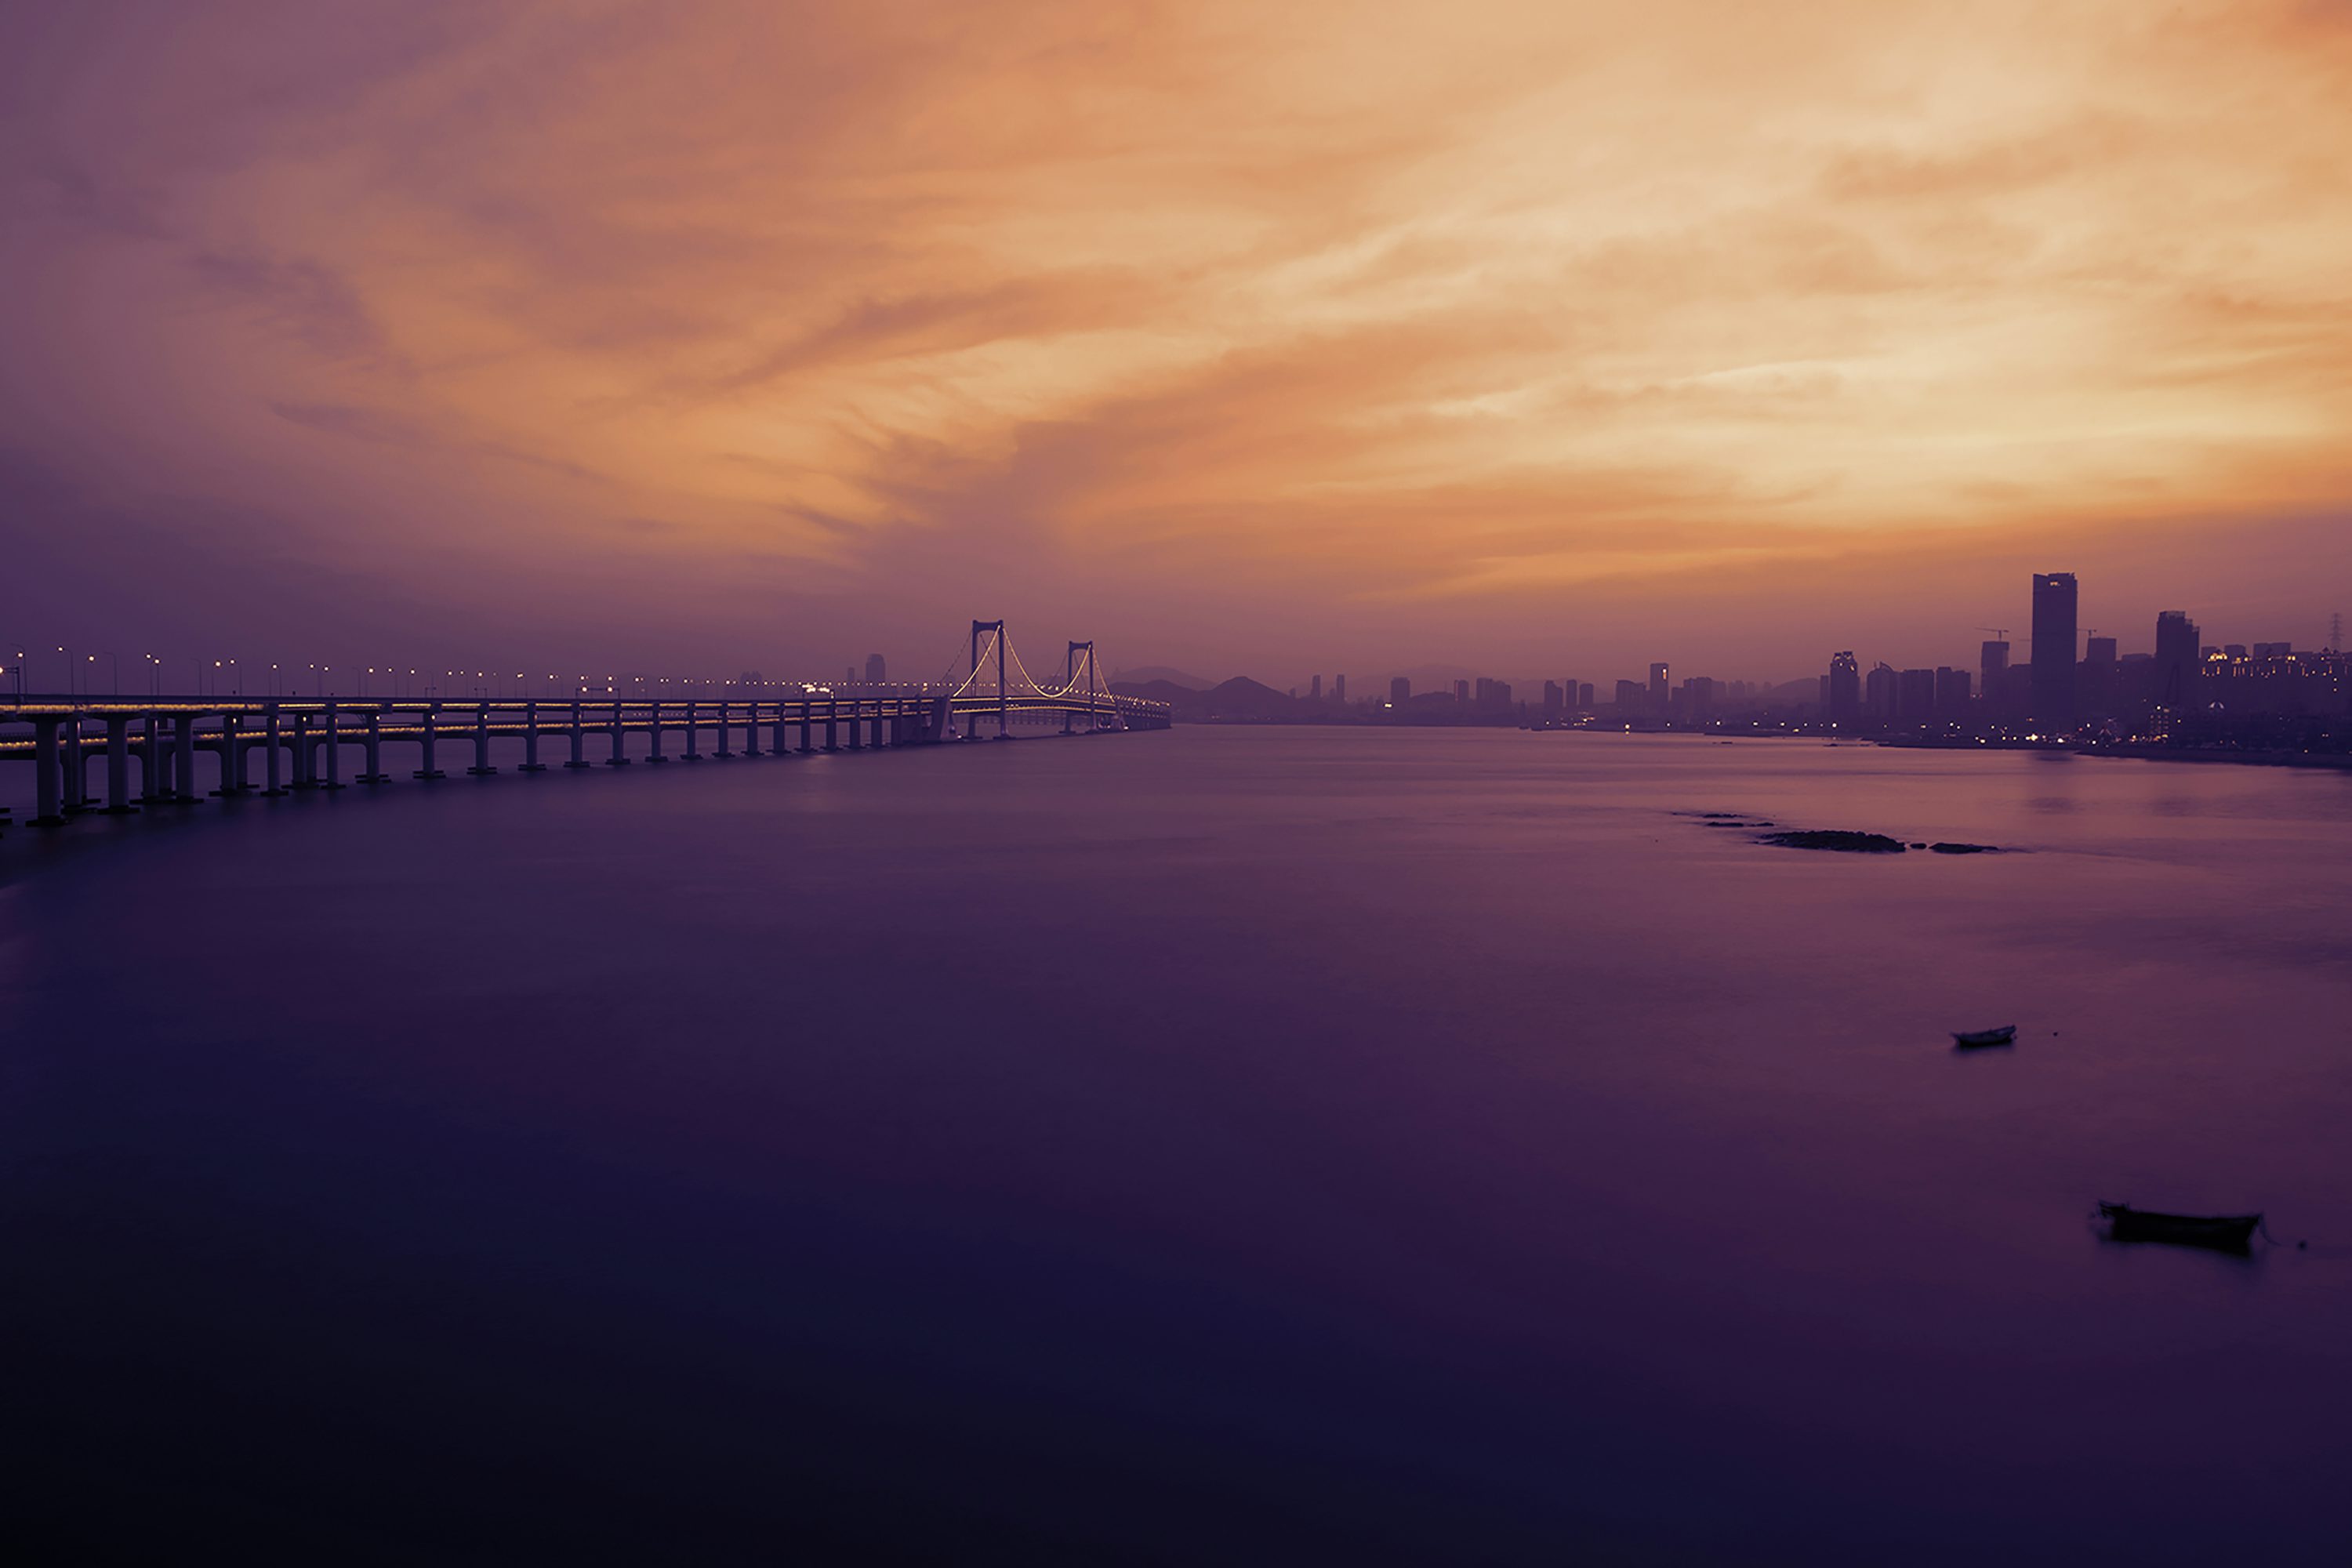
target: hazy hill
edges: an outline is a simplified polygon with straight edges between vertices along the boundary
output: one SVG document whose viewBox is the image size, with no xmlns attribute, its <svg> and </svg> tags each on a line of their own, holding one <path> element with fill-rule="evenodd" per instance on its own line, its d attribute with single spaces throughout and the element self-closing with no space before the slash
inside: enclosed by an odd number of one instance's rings
<svg viewBox="0 0 2352 1568">
<path fill-rule="evenodd" d="M 1197 692 L 1208 690 L 1215 683 L 1170 667 L 1149 666 L 1115 671 L 1109 679 L 1114 689 L 1121 689 L 1128 685 L 1141 687 L 1155 684 L 1165 684 Z"/>
<path fill-rule="evenodd" d="M 1237 677 L 1205 690 L 1189 689 L 1164 679 L 1143 682 L 1117 681 L 1111 687 L 1116 693 L 1170 703 L 1179 720 L 1192 721 L 1276 720 L 1293 717 L 1303 705 L 1285 693 L 1244 677 Z"/>
</svg>

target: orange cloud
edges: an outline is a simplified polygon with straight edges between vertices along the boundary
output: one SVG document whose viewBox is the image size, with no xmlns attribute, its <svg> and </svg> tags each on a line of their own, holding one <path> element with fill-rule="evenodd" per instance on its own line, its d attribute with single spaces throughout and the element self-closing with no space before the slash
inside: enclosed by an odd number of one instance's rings
<svg viewBox="0 0 2352 1568">
<path fill-rule="evenodd" d="M 2116 549 L 2116 525 L 2194 517 L 2217 552 L 2345 504 L 2352 363 L 2352 9 L 2326 3 L 1725 6 L 1062 5 L 676 4 L 202 7 L 132 21 L 65 7 L 6 21 L 11 359 L 0 385 L 22 460 L 129 512 L 250 516 L 221 550 L 267 549 L 427 598 L 474 574 L 561 566 L 572 593 L 751 637 L 782 595 L 813 626 L 852 628 L 882 586 L 910 629 L 1016 597 L 1112 609 L 1143 636 L 1234 639 L 1234 657 L 1369 656 L 1399 623 L 1467 657 L 1550 658 L 1560 621 L 1694 636 L 1678 607 L 1796 573 L 1858 605 L 1931 605 L 1955 547 L 2015 574 L 2034 548 Z M 1769 604 L 1725 632 L 1793 658 Z M 2259 614 L 2304 615 L 2309 571 Z M 2317 567 L 2342 574 L 2352 546 L 2322 531 Z"/>
</svg>

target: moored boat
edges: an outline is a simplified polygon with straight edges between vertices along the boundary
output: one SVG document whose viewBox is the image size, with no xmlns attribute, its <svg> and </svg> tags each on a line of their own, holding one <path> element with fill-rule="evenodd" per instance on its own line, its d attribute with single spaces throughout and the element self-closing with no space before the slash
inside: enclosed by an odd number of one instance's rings
<svg viewBox="0 0 2352 1568">
<path fill-rule="evenodd" d="M 1966 1048 L 2010 1045 L 2013 1043 L 2017 1031 L 2017 1026 L 2011 1025 L 1979 1031 L 1953 1032 L 1952 1037 L 1958 1047 Z"/>
<path fill-rule="evenodd" d="M 2181 1215 L 2135 1208 L 2128 1205 L 2099 1201 L 2098 1215 L 2108 1222 L 2113 1240 L 2161 1242 L 2242 1252 L 2248 1249 L 2252 1237 L 2263 1222 L 2263 1214 L 2208 1216 Z"/>
</svg>

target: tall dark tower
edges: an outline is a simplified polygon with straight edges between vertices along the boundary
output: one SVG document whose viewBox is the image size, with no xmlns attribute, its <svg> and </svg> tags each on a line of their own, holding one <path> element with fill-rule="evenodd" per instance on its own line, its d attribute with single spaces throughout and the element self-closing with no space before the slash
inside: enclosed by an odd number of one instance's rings
<svg viewBox="0 0 2352 1568">
<path fill-rule="evenodd" d="M 1833 655 L 1827 678 L 1826 705 L 1829 720 L 1840 730 L 1851 730 L 1858 727 L 1862 707 L 1862 678 L 1857 658 L 1852 651 L 1842 651 Z"/>
<path fill-rule="evenodd" d="M 2077 583 L 2072 573 L 2055 573 L 2032 576 L 2031 667 L 2032 721 L 2045 732 L 2072 731 L 2075 716 Z"/>
<path fill-rule="evenodd" d="M 2161 611 L 2156 631 L 2157 700 L 2160 705 L 2177 710 L 2193 704 L 2200 665 L 2200 629 L 2185 611 Z"/>
</svg>

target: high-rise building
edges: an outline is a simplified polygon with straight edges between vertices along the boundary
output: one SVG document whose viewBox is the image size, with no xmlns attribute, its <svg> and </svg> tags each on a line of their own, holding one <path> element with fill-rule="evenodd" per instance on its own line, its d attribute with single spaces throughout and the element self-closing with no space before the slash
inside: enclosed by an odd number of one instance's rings
<svg viewBox="0 0 2352 1568">
<path fill-rule="evenodd" d="M 1851 651 L 1841 651 L 1833 655 L 1826 679 L 1824 708 L 1832 724 L 1840 728 L 1851 728 L 1859 722 L 1862 710 L 1862 678 L 1856 655 Z"/>
<path fill-rule="evenodd" d="M 1310 700 L 1320 702 L 1322 696 L 1322 677 L 1318 674 L 1311 678 Z"/>
<path fill-rule="evenodd" d="M 2008 640 L 1987 640 L 1981 644 L 1979 689 L 1982 700 L 1993 718 L 2005 720 L 2015 716 L 1999 710 L 2006 684 L 2010 665 L 2011 645 Z"/>
<path fill-rule="evenodd" d="M 1873 723 L 1885 725 L 1895 721 L 1898 707 L 1898 676 L 1895 670 L 1882 661 L 1874 665 L 1865 677 L 1864 689 L 1865 717 Z"/>
<path fill-rule="evenodd" d="M 1643 710 L 1645 706 L 1645 689 L 1641 684 L 1633 681 L 1620 679 L 1615 684 L 1615 706 L 1619 719 L 1631 719 Z"/>
<path fill-rule="evenodd" d="M 1685 694 L 1685 717 L 1692 724 L 1704 724 L 1711 719 L 1714 708 L 1717 684 L 1711 678 L 1695 677 L 1685 680 L 1683 689 Z"/>
<path fill-rule="evenodd" d="M 2075 715 L 2075 650 L 2077 633 L 2077 583 L 2074 573 L 2034 574 L 2032 602 L 2032 720 L 2046 732 L 2063 732 L 2073 730 Z"/>
<path fill-rule="evenodd" d="M 1580 710 L 1591 710 L 1595 706 L 1596 692 L 1593 683 L 1580 683 L 1579 687 L 1579 696 L 1577 705 Z"/>
<path fill-rule="evenodd" d="M 1346 678 L 1344 674 L 1334 674 L 1333 700 L 1337 703 L 1344 705 L 1347 700 L 1346 689 Z"/>
<path fill-rule="evenodd" d="M 1936 671 L 1935 716 L 1939 722 L 1955 723 L 1966 721 L 1969 716 L 1971 678 L 1967 670 L 1940 666 Z"/>
<path fill-rule="evenodd" d="M 2114 716 L 2121 705 L 2120 670 L 2116 637 L 2094 636 L 2086 637 L 2084 657 L 2077 671 L 2078 710 L 2083 718 L 2096 720 Z"/>
<path fill-rule="evenodd" d="M 1650 709 L 1654 714 L 1664 718 L 1669 711 L 1669 665 L 1665 662 L 1654 662 L 1650 665 L 1648 684 Z"/>
<path fill-rule="evenodd" d="M 2157 701 L 2163 706 L 2178 708 L 2193 702 L 2200 655 L 2200 629 L 2185 611 L 2169 610 L 2159 613 L 2156 628 Z"/>
<path fill-rule="evenodd" d="M 1929 668 L 1907 668 L 1899 672 L 1896 693 L 1896 721 L 1906 726 L 1922 726 L 1931 723 L 1935 717 L 1937 680 L 1936 671 Z"/>
<path fill-rule="evenodd" d="M 880 684 L 885 683 L 887 667 L 884 656 L 878 652 L 869 654 L 866 661 L 866 679 L 868 683 Z"/>
<path fill-rule="evenodd" d="M 1402 708 L 1411 699 L 1411 684 L 1408 677 L 1393 677 L 1390 684 L 1390 701 L 1392 706 Z"/>
<path fill-rule="evenodd" d="M 1470 700 L 1470 682 L 1466 679 L 1457 679 L 1454 684 L 1454 693 L 1456 702 L 1466 705 Z"/>
<path fill-rule="evenodd" d="M 1559 681 L 1546 680 L 1543 686 L 1543 707 L 1548 713 L 1556 714 L 1560 711 L 1563 706 L 1562 686 Z"/>
</svg>

